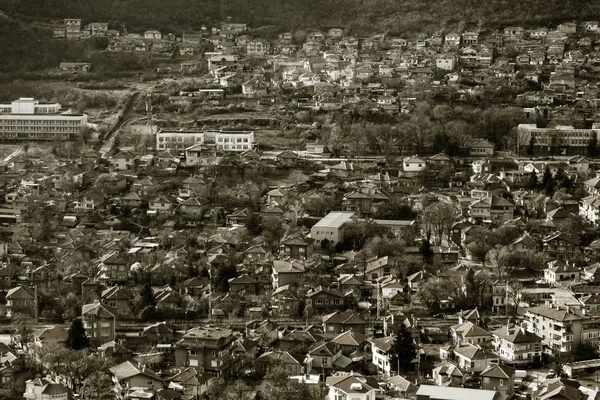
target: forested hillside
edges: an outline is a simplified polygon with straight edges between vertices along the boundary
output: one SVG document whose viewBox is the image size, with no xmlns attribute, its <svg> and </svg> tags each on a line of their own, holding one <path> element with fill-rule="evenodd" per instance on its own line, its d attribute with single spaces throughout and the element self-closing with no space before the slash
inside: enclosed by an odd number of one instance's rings
<svg viewBox="0 0 600 400">
<path fill-rule="evenodd" d="M 237 22 L 245 22 L 254 27 L 266 25 L 279 25 L 284 30 L 342 25 L 354 28 L 369 28 L 375 30 L 390 29 L 393 33 L 408 34 L 422 30 L 455 29 L 459 22 L 480 23 L 492 27 L 516 24 L 524 25 L 549 24 L 569 20 L 597 19 L 600 14 L 600 1 L 576 0 L 356 0 L 138 0 L 0 0 L 0 10 L 27 16 L 57 19 L 67 17 L 83 18 L 84 22 L 97 21 L 108 21 L 115 27 L 124 24 L 131 29 L 155 28 L 167 31 L 174 31 L 197 28 L 204 23 L 214 23 L 230 17 Z"/>
</svg>

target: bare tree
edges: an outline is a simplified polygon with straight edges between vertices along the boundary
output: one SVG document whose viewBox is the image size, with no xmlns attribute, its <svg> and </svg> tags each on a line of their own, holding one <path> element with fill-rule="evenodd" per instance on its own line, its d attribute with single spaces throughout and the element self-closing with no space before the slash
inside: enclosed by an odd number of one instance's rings
<svg viewBox="0 0 600 400">
<path fill-rule="evenodd" d="M 449 238 L 452 225 L 460 213 L 458 209 L 453 203 L 443 201 L 439 201 L 426 207 L 423 211 L 422 220 L 422 229 L 426 234 L 430 234 L 434 244 L 437 245 L 442 245 L 444 237 Z"/>
</svg>

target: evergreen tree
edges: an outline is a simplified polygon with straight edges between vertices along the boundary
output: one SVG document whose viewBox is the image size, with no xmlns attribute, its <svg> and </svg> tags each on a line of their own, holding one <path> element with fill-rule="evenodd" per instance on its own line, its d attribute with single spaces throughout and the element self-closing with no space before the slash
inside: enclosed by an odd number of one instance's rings
<svg viewBox="0 0 600 400">
<path fill-rule="evenodd" d="M 76 350 L 80 350 L 86 348 L 90 346 L 89 339 L 86 332 L 82 322 L 80 318 L 77 318 L 72 321 L 70 328 L 68 330 L 68 336 L 65 344 L 69 348 Z"/>
<path fill-rule="evenodd" d="M 140 294 L 144 307 L 149 307 L 153 308 L 157 305 L 155 296 L 153 291 L 152 290 L 150 283 L 146 283 L 142 288 Z"/>
<path fill-rule="evenodd" d="M 542 181 L 542 186 L 543 186 L 545 190 L 547 195 L 553 194 L 552 193 L 554 189 L 554 180 L 552 174 L 548 165 L 547 164 L 543 174 Z"/>
<path fill-rule="evenodd" d="M 429 233 L 424 241 L 422 241 L 419 249 L 423 257 L 424 262 L 429 265 L 433 264 L 433 258 L 434 254 L 433 250 L 431 246 L 430 237 Z"/>
<path fill-rule="evenodd" d="M 527 155 L 531 156 L 534 152 L 534 149 L 535 139 L 533 135 L 531 135 L 528 146 L 526 151 Z"/>
<path fill-rule="evenodd" d="M 598 143 L 598 139 L 596 134 L 593 134 L 593 135 L 588 143 L 587 148 L 587 155 L 591 157 L 595 157 L 597 156 L 599 152 Z"/>
<path fill-rule="evenodd" d="M 395 335 L 394 342 L 389 352 L 390 356 L 390 367 L 391 371 L 396 369 L 408 372 L 415 369 L 411 364 L 417 355 L 417 350 L 412 335 L 404 324 L 401 324 Z"/>
<path fill-rule="evenodd" d="M 539 182 L 537 174 L 538 173 L 534 170 L 533 170 L 530 175 L 530 186 L 533 190 L 534 189 L 538 186 Z"/>
</svg>

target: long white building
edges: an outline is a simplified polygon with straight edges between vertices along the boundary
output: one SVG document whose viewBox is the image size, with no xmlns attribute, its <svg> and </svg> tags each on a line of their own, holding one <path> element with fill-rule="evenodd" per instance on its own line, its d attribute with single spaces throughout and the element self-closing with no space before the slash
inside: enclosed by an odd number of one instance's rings
<svg viewBox="0 0 600 400">
<path fill-rule="evenodd" d="M 9 104 L 0 104 L 0 139 L 7 140 L 26 140 L 41 141 L 68 140 L 81 133 L 88 125 L 87 114 L 75 114 L 70 110 L 63 109 L 59 103 L 42 103 L 32 98 L 21 98 Z"/>
<path fill-rule="evenodd" d="M 192 146 L 199 144 L 210 144 L 215 145 L 217 150 L 231 152 L 243 152 L 255 148 L 256 144 L 253 131 L 232 131 L 212 130 L 202 131 L 180 130 L 162 130 L 156 133 L 156 150 L 178 150 L 182 151 Z"/>
<path fill-rule="evenodd" d="M 600 139 L 600 125 L 594 124 L 591 129 L 577 129 L 572 126 L 557 126 L 553 128 L 539 128 L 534 124 L 520 124 L 518 127 L 521 145 L 520 152 L 524 153 L 530 142 L 533 137 L 533 147 L 534 155 L 545 155 L 549 154 L 560 155 L 582 155 L 586 154 L 586 149 L 592 138 Z"/>
</svg>

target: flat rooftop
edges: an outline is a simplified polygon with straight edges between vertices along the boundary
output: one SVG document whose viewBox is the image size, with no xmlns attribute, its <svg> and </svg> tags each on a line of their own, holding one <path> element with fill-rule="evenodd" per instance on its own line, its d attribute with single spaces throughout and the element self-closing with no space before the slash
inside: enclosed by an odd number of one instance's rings
<svg viewBox="0 0 600 400">
<path fill-rule="evenodd" d="M 319 228 L 338 228 L 351 219 L 351 217 L 355 215 L 355 212 L 349 212 L 335 211 L 328 214 L 314 225 L 314 227 Z"/>
</svg>

